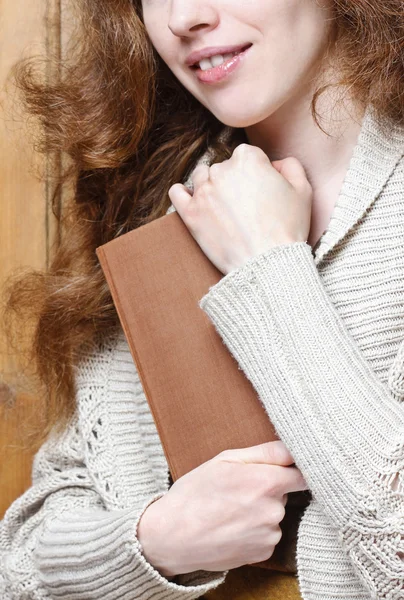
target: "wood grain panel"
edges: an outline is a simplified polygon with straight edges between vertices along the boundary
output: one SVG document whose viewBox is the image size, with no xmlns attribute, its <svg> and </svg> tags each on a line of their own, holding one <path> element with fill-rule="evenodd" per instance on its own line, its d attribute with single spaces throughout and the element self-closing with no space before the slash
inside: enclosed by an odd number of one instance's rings
<svg viewBox="0 0 404 600">
<path fill-rule="evenodd" d="M 14 63 L 21 58 L 34 55 L 43 55 L 60 47 L 60 2 L 37 0 L 1 0 L 0 7 L 0 210 L 0 292 L 7 277 L 18 269 L 25 267 L 44 268 L 49 264 L 51 247 L 57 235 L 56 224 L 50 208 L 50 198 L 53 187 L 50 174 L 59 168 L 58 157 L 51 156 L 44 158 L 34 151 L 35 122 L 24 114 L 9 71 Z M 2 333 L 0 346 L 0 519 L 10 503 L 29 486 L 32 457 L 30 453 L 23 450 L 24 433 L 21 427 L 21 414 L 28 411 L 29 418 L 37 419 L 39 399 L 22 396 L 13 399 L 13 390 L 6 386 L 8 373 L 18 372 L 18 357 L 11 354 Z M 49 69 L 45 77 L 52 78 L 58 75 Z M 48 175 L 45 181 L 41 180 L 42 172 Z M 7 407 L 14 402 L 16 406 L 11 411 Z"/>
</svg>

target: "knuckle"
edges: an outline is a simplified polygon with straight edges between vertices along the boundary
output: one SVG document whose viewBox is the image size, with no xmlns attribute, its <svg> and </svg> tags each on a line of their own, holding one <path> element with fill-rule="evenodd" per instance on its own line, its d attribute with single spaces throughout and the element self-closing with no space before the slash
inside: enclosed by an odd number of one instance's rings
<svg viewBox="0 0 404 600">
<path fill-rule="evenodd" d="M 284 162 L 287 162 L 288 164 L 296 166 L 301 167 L 301 163 L 300 162 L 297 158 L 293 156 L 289 156 L 284 159 Z"/>
<path fill-rule="evenodd" d="M 268 483 L 267 481 L 267 492 L 271 497 L 275 497 L 279 495 L 280 491 L 280 483 L 278 478 L 274 476 Z"/>
<path fill-rule="evenodd" d="M 214 470 L 214 476 L 220 478 L 220 482 L 228 484 L 231 483 L 235 477 L 234 469 L 235 467 L 235 463 L 225 456 L 227 455 L 222 456 L 220 454 L 206 462 L 211 464 L 211 465 Z"/>
<path fill-rule="evenodd" d="M 248 144 L 243 142 L 237 145 L 233 152 L 235 152 L 239 153 L 248 151 L 248 150 L 251 146 Z"/>
<path fill-rule="evenodd" d="M 231 450 L 227 449 L 223 450 L 215 457 L 225 459 L 231 458 Z"/>
<path fill-rule="evenodd" d="M 276 458 L 277 450 L 275 446 L 271 443 L 265 443 L 260 446 L 260 451 L 262 455 L 263 460 L 268 463 L 272 464 L 276 462 Z"/>
<path fill-rule="evenodd" d="M 209 174 L 212 178 L 212 176 L 216 176 L 221 169 L 221 164 L 219 163 L 213 163 L 209 168 Z"/>
<path fill-rule="evenodd" d="M 192 173 L 192 177 L 196 177 L 205 173 L 207 173 L 206 172 L 208 168 L 205 164 L 199 164 L 193 169 Z"/>
<path fill-rule="evenodd" d="M 256 146 L 250 144 L 244 143 L 242 143 L 237 146 L 233 152 L 233 154 L 242 156 L 251 155 L 258 156 L 262 156 L 267 158 L 265 154 L 262 149 Z"/>
<path fill-rule="evenodd" d="M 241 461 L 238 461 L 235 454 L 233 454 L 231 450 L 224 450 L 221 452 L 212 459 L 221 464 L 223 469 L 224 468 L 233 469 L 235 465 Z"/>
<path fill-rule="evenodd" d="M 280 527 L 277 527 L 273 532 L 272 537 L 271 535 L 271 540 L 275 546 L 276 545 L 280 542 L 280 541 L 282 537 L 282 531 Z"/>
<path fill-rule="evenodd" d="M 281 504 L 276 503 L 272 508 L 271 511 L 271 522 L 275 524 L 279 524 L 283 519 L 285 516 L 286 510 L 285 512 L 285 507 Z"/>
<path fill-rule="evenodd" d="M 261 551 L 256 551 L 250 558 L 250 562 L 246 564 L 253 564 L 261 562 L 266 560 L 270 558 L 272 555 L 274 551 L 275 546 L 270 544 L 271 543 L 267 543 L 264 547 L 259 550 Z"/>
<path fill-rule="evenodd" d="M 286 447 L 282 441 L 278 440 L 274 440 L 274 441 L 266 443 L 265 446 L 266 457 L 269 463 L 278 465 L 280 463 L 287 462 L 289 458 L 289 453 Z"/>
<path fill-rule="evenodd" d="M 263 554 L 262 555 L 261 554 L 260 561 L 267 560 L 272 556 L 274 552 L 275 546 L 274 544 L 268 544 Z"/>
</svg>

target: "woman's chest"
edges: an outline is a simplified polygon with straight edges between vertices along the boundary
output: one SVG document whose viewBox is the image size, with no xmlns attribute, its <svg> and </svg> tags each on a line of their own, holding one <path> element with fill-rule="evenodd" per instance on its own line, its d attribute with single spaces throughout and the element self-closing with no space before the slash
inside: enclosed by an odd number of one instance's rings
<svg viewBox="0 0 404 600">
<path fill-rule="evenodd" d="M 330 192 L 326 198 L 316 198 L 312 203 L 310 229 L 307 242 L 312 246 L 313 250 L 315 250 L 319 243 L 323 234 L 328 228 L 338 196 L 338 189 L 330 190 Z"/>
</svg>

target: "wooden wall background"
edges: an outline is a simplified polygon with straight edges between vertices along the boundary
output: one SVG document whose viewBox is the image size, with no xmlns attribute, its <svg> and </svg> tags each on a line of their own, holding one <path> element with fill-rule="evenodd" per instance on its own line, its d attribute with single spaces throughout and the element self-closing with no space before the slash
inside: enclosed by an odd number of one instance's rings
<svg viewBox="0 0 404 600">
<path fill-rule="evenodd" d="M 16 91 L 9 79 L 10 68 L 20 58 L 33 55 L 46 55 L 51 51 L 60 53 L 62 46 L 62 24 L 64 16 L 60 0 L 2 0 L 0 4 L 0 38 L 1 42 L 0 63 L 0 292 L 6 278 L 14 269 L 29 266 L 42 269 L 48 265 L 51 255 L 51 248 L 58 235 L 56 221 L 50 207 L 53 184 L 49 175 L 59 168 L 59 156 L 43 157 L 33 150 L 32 141 L 27 134 L 27 120 L 18 105 Z M 21 411 L 28 411 L 32 419 L 36 419 L 38 399 L 26 396 L 16 397 L 16 409 L 6 410 L 12 391 L 4 383 L 7 373 L 18 367 L 18 358 L 11 354 L 2 335 L 0 347 L 0 520 L 11 502 L 29 487 L 32 458 L 30 453 L 22 450 L 24 435 L 19 426 Z M 48 68 L 46 78 L 55 78 L 59 74 Z M 47 176 L 45 181 L 41 181 L 37 173 L 43 170 Z M 33 122 L 30 118 L 29 125 L 32 131 Z"/>
</svg>

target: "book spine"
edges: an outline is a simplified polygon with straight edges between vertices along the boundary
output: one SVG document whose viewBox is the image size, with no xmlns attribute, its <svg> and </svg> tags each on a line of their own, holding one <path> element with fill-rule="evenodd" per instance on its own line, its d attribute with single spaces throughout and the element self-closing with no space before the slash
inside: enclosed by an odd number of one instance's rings
<svg viewBox="0 0 404 600">
<path fill-rule="evenodd" d="M 153 406 L 152 396 L 149 389 L 146 376 L 136 349 L 134 338 L 127 323 L 120 299 L 118 290 L 115 284 L 113 274 L 109 266 L 107 254 L 102 246 L 96 249 L 96 253 L 111 293 L 116 310 L 127 341 L 135 364 L 140 381 L 157 429 L 166 459 L 169 466 L 169 470 L 174 481 L 178 478 L 176 470 L 171 460 L 165 444 L 165 439 L 164 432 Z"/>
</svg>

